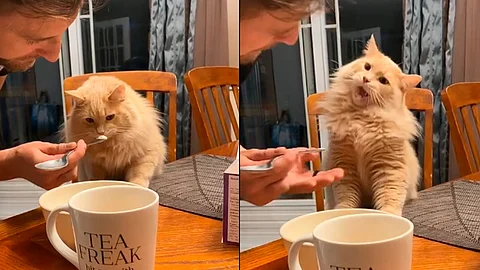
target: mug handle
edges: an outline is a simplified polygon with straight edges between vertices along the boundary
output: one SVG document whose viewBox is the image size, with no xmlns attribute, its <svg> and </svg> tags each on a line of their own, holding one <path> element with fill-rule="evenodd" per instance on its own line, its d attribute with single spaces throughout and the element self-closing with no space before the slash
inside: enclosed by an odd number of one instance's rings
<svg viewBox="0 0 480 270">
<path fill-rule="evenodd" d="M 300 267 L 299 255 L 300 249 L 304 243 L 308 242 L 314 244 L 314 238 L 313 234 L 311 234 L 303 237 L 295 241 L 290 248 L 288 254 L 288 261 L 289 269 L 292 270 L 302 270 L 301 265 Z"/>
<path fill-rule="evenodd" d="M 56 221 L 58 216 L 62 211 L 69 212 L 72 217 L 69 205 L 65 204 L 54 209 L 49 215 L 47 219 L 46 226 L 47 235 L 49 240 L 54 248 L 64 257 L 71 263 L 77 267 L 78 270 L 79 264 L 77 253 L 71 250 L 61 239 L 56 229 Z"/>
</svg>

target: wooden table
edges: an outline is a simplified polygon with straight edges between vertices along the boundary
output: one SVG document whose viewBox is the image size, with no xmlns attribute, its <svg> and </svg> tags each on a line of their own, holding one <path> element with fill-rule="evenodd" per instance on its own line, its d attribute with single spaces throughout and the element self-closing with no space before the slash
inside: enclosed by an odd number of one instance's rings
<svg viewBox="0 0 480 270">
<path fill-rule="evenodd" d="M 222 233 L 222 221 L 217 220 L 160 206 L 159 211 L 159 219 L 157 240 L 156 269 L 238 269 L 239 262 L 239 246 L 226 245 L 221 243 Z M 36 209 L 0 222 L 0 270 L 72 270 L 76 268 L 55 251 L 48 240 L 45 229 L 45 221 L 40 209 Z M 238 147 L 238 142 L 234 142 L 202 153 L 224 156 L 235 157 Z"/>
<path fill-rule="evenodd" d="M 414 237 L 413 244 L 413 249 L 412 270 L 480 270 L 480 252 L 465 249 L 441 243 L 418 237 Z M 288 270 L 287 256 L 287 252 L 281 239 L 240 253 L 240 264 L 242 270 L 248 270 L 252 269 L 263 270 Z M 480 181 L 480 173 L 477 173 L 464 177 L 464 179 Z"/>
</svg>

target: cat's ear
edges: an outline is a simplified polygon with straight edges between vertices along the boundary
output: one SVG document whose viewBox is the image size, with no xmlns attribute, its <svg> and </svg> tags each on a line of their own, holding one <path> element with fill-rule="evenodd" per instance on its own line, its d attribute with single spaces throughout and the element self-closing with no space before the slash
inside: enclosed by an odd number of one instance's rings
<svg viewBox="0 0 480 270">
<path fill-rule="evenodd" d="M 76 104 L 80 104 L 84 102 L 85 101 L 85 97 L 84 96 L 80 91 L 76 90 L 71 90 L 69 91 L 65 91 L 65 93 L 66 95 L 71 97 L 75 102 Z"/>
<path fill-rule="evenodd" d="M 125 99 L 125 87 L 124 85 L 120 85 L 111 92 L 108 98 L 110 100 L 108 101 L 117 102 L 123 102 Z"/>
<path fill-rule="evenodd" d="M 411 88 L 415 87 L 422 81 L 422 77 L 420 75 L 412 74 L 405 74 L 402 79 L 403 83 L 405 84 L 406 88 Z"/>
<path fill-rule="evenodd" d="M 372 34 L 369 40 L 366 45 L 364 52 L 365 55 L 369 55 L 378 53 L 380 52 L 376 44 L 375 39 L 373 34 Z"/>
</svg>

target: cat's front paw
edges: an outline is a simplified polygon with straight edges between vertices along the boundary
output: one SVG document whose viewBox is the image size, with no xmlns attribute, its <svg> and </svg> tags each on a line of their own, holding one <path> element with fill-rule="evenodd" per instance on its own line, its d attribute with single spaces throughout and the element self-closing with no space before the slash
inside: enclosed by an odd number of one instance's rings
<svg viewBox="0 0 480 270">
<path fill-rule="evenodd" d="M 419 198 L 418 197 L 418 192 L 415 190 L 410 191 L 407 195 L 407 200 L 411 200 Z"/>
<path fill-rule="evenodd" d="M 139 178 L 132 178 L 134 179 L 130 179 L 129 182 L 132 183 L 136 184 L 143 187 L 148 188 L 149 186 L 150 181 L 145 179 Z"/>
<path fill-rule="evenodd" d="M 383 211 L 394 215 L 401 216 L 402 216 L 402 210 L 404 210 L 400 208 L 388 207 L 383 207 L 378 210 Z"/>
</svg>

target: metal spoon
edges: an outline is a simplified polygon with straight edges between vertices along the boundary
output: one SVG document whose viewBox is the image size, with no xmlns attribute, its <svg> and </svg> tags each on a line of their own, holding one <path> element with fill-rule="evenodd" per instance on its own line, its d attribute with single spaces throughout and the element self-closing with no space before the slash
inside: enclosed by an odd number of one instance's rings
<svg viewBox="0 0 480 270">
<path fill-rule="evenodd" d="M 246 166 L 240 167 L 240 171 L 256 172 L 260 172 L 267 171 L 273 168 L 273 164 L 274 160 L 283 155 L 280 155 L 275 157 L 265 164 L 257 165 Z M 308 153 L 316 153 L 321 152 L 327 150 L 324 148 L 309 148 L 311 149 L 303 150 L 298 152 L 299 154 Z"/>
<path fill-rule="evenodd" d="M 310 148 L 306 150 L 299 151 L 299 153 L 319 153 L 327 150 L 324 148 Z"/>
<path fill-rule="evenodd" d="M 273 168 L 273 164 L 274 160 L 278 158 L 284 154 L 282 154 L 273 158 L 268 162 L 264 164 L 259 165 L 241 166 L 240 167 L 240 171 L 256 172 L 267 171 Z"/>
<path fill-rule="evenodd" d="M 55 160 L 51 160 L 35 164 L 35 168 L 48 171 L 53 171 L 61 169 L 67 167 L 69 163 L 68 162 L 68 158 L 71 153 L 75 150 L 71 150 L 65 154 L 60 158 Z M 104 142 L 107 138 L 106 136 L 102 135 L 98 137 L 92 142 L 87 144 L 87 147 L 93 145 Z"/>
</svg>

